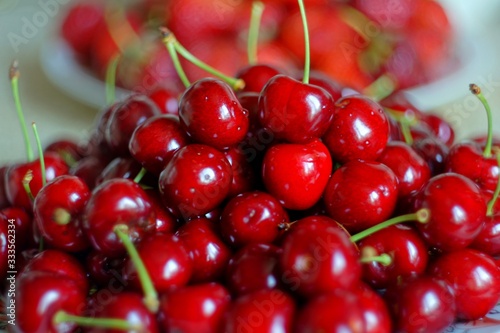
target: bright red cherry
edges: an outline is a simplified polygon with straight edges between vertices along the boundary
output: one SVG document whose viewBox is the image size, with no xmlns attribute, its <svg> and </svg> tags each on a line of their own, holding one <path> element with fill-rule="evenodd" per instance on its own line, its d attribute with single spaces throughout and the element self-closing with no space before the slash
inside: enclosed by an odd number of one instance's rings
<svg viewBox="0 0 500 333">
<path fill-rule="evenodd" d="M 492 258 L 478 251 L 471 249 L 462 249 L 441 255 L 429 268 L 429 273 L 434 277 L 444 279 L 452 289 L 455 296 L 456 304 L 456 315 L 458 319 L 465 320 L 475 320 L 483 317 L 497 304 L 500 293 L 500 270 Z"/>
<path fill-rule="evenodd" d="M 50 245 L 62 250 L 73 252 L 78 252 L 88 248 L 90 244 L 81 226 L 84 209 L 90 197 L 91 193 L 84 181 L 76 176 L 64 175 L 56 178 L 41 189 L 34 202 L 34 219 L 42 236 Z"/>
<path fill-rule="evenodd" d="M 491 256 L 497 257 L 496 256 L 500 255 L 500 216 L 497 212 L 497 214 L 487 216 L 483 227 L 481 231 L 469 247 L 480 251 Z"/>
<path fill-rule="evenodd" d="M 148 197 L 152 207 L 156 221 L 156 232 L 167 233 L 172 233 L 176 230 L 179 225 L 179 220 L 166 209 L 161 199 L 160 194 L 156 188 L 150 189 L 145 189 L 146 194 Z"/>
<path fill-rule="evenodd" d="M 178 116 L 178 103 L 179 105 L 178 97 L 178 93 L 175 91 L 176 89 L 161 85 L 156 87 L 147 93 L 148 97 L 157 105 L 161 112 L 161 113 L 175 115 L 173 116 Z"/>
<path fill-rule="evenodd" d="M 336 101 L 333 120 L 328 131 L 323 137 L 324 143 L 328 148 L 334 160 L 343 163 L 357 159 L 368 160 L 376 160 L 382 153 L 385 148 L 389 138 L 389 123 L 387 115 L 381 106 L 367 97 L 360 95 L 350 95 L 342 98 Z"/>
<path fill-rule="evenodd" d="M 82 150 L 76 142 L 72 140 L 68 139 L 59 139 L 61 140 L 54 141 L 43 149 L 45 153 L 49 152 L 53 152 L 58 154 L 67 164 L 70 167 L 80 160 L 82 157 Z"/>
<path fill-rule="evenodd" d="M 306 84 L 284 75 L 278 75 L 270 79 L 260 93 L 259 102 L 259 119 L 264 128 L 267 128 L 274 135 L 276 139 L 281 139 L 293 143 L 302 144 L 310 142 L 323 136 L 331 124 L 334 110 L 333 99 L 331 95 L 325 90 L 318 86 Z"/>
<path fill-rule="evenodd" d="M 180 288 L 163 295 L 160 305 L 159 316 L 159 321 L 162 327 L 165 332 L 173 332 L 196 333 L 200 332 L 213 333 L 222 332 L 222 328 L 224 315 L 231 305 L 229 292 L 221 284 L 215 283 L 203 283 Z"/>
<path fill-rule="evenodd" d="M 325 189 L 323 200 L 324 200 L 328 214 L 352 233 L 360 231 L 384 221 L 392 215 L 395 208 L 398 196 L 398 183 L 397 178 L 390 168 L 379 162 L 361 161 L 356 160 L 346 163 L 334 172 Z"/>
<path fill-rule="evenodd" d="M 260 93 L 265 85 L 267 84 L 270 79 L 279 74 L 281 74 L 280 70 L 270 65 L 264 64 L 258 64 L 254 65 L 248 65 L 242 68 L 237 72 L 235 76 L 245 82 L 245 85 L 241 92 L 251 92 Z"/>
<path fill-rule="evenodd" d="M 357 288 L 350 290 L 357 295 L 360 309 L 361 308 L 365 323 L 365 333 L 380 333 L 391 332 L 393 327 L 392 320 L 387 304 L 378 292 L 364 284 L 359 284 L 361 285 Z"/>
<path fill-rule="evenodd" d="M 318 140 L 305 144 L 295 144 L 287 143 L 274 145 L 266 152 L 262 166 L 262 174 L 264 183 L 266 188 L 285 208 L 295 210 L 302 210 L 310 208 L 317 203 L 322 195 L 332 171 L 332 161 L 329 152 L 325 145 Z"/>
<path fill-rule="evenodd" d="M 205 214 L 217 207 L 226 197 L 230 189 L 232 178 L 231 166 L 225 157 L 223 153 L 207 145 L 196 144 L 192 144 L 180 148 L 174 155 L 160 175 L 159 182 L 159 189 L 165 206 L 176 216 L 187 219 Z"/>
<path fill-rule="evenodd" d="M 179 103 L 179 117 L 182 126 L 188 134 L 195 142 L 205 144 L 220 149 L 238 144 L 246 135 L 249 126 L 248 111 L 242 107 L 230 86 L 219 80 L 210 78 L 206 78 L 197 81 L 190 86 L 183 94 Z"/>
</svg>

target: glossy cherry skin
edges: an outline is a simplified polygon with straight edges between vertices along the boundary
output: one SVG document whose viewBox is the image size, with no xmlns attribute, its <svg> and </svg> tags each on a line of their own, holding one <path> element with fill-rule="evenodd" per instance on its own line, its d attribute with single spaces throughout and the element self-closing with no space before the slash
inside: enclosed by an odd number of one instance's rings
<svg viewBox="0 0 500 333">
<path fill-rule="evenodd" d="M 153 333 L 159 333 L 160 331 L 158 322 L 154 314 L 149 311 L 144 304 L 143 297 L 141 294 L 132 292 L 109 293 L 105 293 L 107 296 L 100 297 L 99 290 L 89 299 L 86 311 L 88 317 L 105 318 L 113 318 L 125 320 L 132 325 L 139 326 L 141 331 Z M 125 332 L 122 330 L 112 329 L 90 328 L 89 332 L 94 333 L 116 333 Z M 106 297 L 104 302 L 99 299 Z"/>
<path fill-rule="evenodd" d="M 318 86 L 306 84 L 284 75 L 276 75 L 268 81 L 260 93 L 259 102 L 259 120 L 263 127 L 268 129 L 276 138 L 292 143 L 304 144 L 319 138 L 324 135 L 331 123 L 334 111 L 333 100 L 332 96 L 325 90 Z"/>
<path fill-rule="evenodd" d="M 76 176 L 84 180 L 91 191 L 96 187 L 98 178 L 100 178 L 102 171 L 107 167 L 107 161 L 103 161 L 98 157 L 90 155 L 83 158 L 70 168 L 69 174 Z"/>
<path fill-rule="evenodd" d="M 497 213 L 491 216 L 487 216 L 483 227 L 481 231 L 473 241 L 469 247 L 480 251 L 491 256 L 496 256 L 500 255 L 500 215 Z"/>
<path fill-rule="evenodd" d="M 152 207 L 154 213 L 155 219 L 155 226 L 156 232 L 167 233 L 173 233 L 178 227 L 180 223 L 178 219 L 167 210 L 163 204 L 162 200 L 158 191 L 155 187 L 151 189 L 145 189 L 146 194 L 148 197 Z"/>
<path fill-rule="evenodd" d="M 126 179 L 116 178 L 105 182 L 93 190 L 90 198 L 85 208 L 83 222 L 82 226 L 94 249 L 99 251 L 106 255 L 114 257 L 122 255 L 126 252 L 120 240 L 114 231 L 114 227 L 119 224 L 127 224 L 130 230 L 129 234 L 133 241 L 137 241 L 146 234 L 155 230 L 155 219 L 153 214 L 151 205 L 147 196 L 140 186 L 132 181 Z"/>
<path fill-rule="evenodd" d="M 35 272 L 44 272 L 53 273 L 67 278 L 73 280 L 84 293 L 87 294 L 89 290 L 89 283 L 86 272 L 82 264 L 74 257 L 68 253 L 56 250 L 47 249 L 37 254 L 29 260 L 19 273 L 19 276 L 32 274 Z"/>
<path fill-rule="evenodd" d="M 289 221 L 288 215 L 277 199 L 265 192 L 255 191 L 241 194 L 231 199 L 225 206 L 221 216 L 221 232 L 222 236 L 227 243 L 237 248 L 250 243 L 272 243 L 277 239 L 281 232 L 280 225 Z"/>
<path fill-rule="evenodd" d="M 162 329 L 166 332 L 173 332 L 196 333 L 200 332 L 215 333 L 221 332 L 224 315 L 231 303 L 230 294 L 223 285 L 216 283 L 203 283 L 184 287 L 177 289 L 163 295 L 160 302 L 159 319 Z"/>
<path fill-rule="evenodd" d="M 105 132 L 105 139 L 107 144 L 116 155 L 123 156 L 129 156 L 129 149 L 128 149 L 130 138 L 136 127 L 151 117 L 160 114 L 159 109 L 146 95 L 136 95 L 132 95 L 122 102 L 116 105 L 113 109 L 106 124 Z"/>
<path fill-rule="evenodd" d="M 282 244 L 283 251 L 280 260 L 280 265 L 283 280 L 291 290 L 303 296 L 310 297 L 339 288 L 349 289 L 359 283 L 361 275 L 361 267 L 357 250 L 345 232 L 332 219 L 330 223 L 326 223 L 324 219 L 319 219 L 315 217 L 308 217 L 294 223 L 283 237 Z"/>
<path fill-rule="evenodd" d="M 431 130 L 438 140 L 439 140 L 449 147 L 453 144 L 455 138 L 455 134 L 453 129 L 450 124 L 441 117 L 435 114 L 427 113 L 420 113 L 420 121 L 425 123 Z"/>
<path fill-rule="evenodd" d="M 76 328 L 76 325 L 68 323 L 54 324 L 52 319 L 57 311 L 62 310 L 70 314 L 77 315 L 83 315 L 84 307 L 86 300 L 86 293 L 80 288 L 76 282 L 66 276 L 53 273 L 43 272 L 32 272 L 34 273 L 24 275 L 15 281 L 15 295 L 7 295 L 6 305 L 15 300 L 16 308 L 15 319 L 16 329 L 22 332 L 45 332 L 49 333 L 70 332 Z"/>
<path fill-rule="evenodd" d="M 323 140 L 335 161 L 342 163 L 358 159 L 367 160 L 376 160 L 382 153 L 385 148 L 389 138 L 389 121 L 383 109 L 379 104 L 364 96 L 360 95 L 346 96 L 336 101 L 333 120 L 327 133 L 323 136 Z"/>
<path fill-rule="evenodd" d="M 187 135 L 181 127 L 178 117 L 171 115 L 160 115 L 149 118 L 135 129 L 129 143 L 129 150 L 132 156 L 141 163 L 144 168 L 156 175 L 159 175 L 173 155 L 178 149 L 188 144 L 189 140 Z"/>
<path fill-rule="evenodd" d="M 394 142 L 389 142 L 381 155 L 377 160 L 390 168 L 396 176 L 398 180 L 398 196 L 401 198 L 405 198 L 419 190 L 429 179 L 431 175 L 429 166 L 423 158 L 419 155 L 408 145 L 400 141 L 392 141 Z"/>
<path fill-rule="evenodd" d="M 420 332 L 442 332 L 454 322 L 456 310 L 455 298 L 453 292 L 444 280 L 431 276 L 424 276 L 413 279 L 405 280 L 402 283 L 389 285 L 385 296 L 386 302 L 390 309 L 393 317 L 394 327 L 396 331 L 401 332 L 415 333 Z"/>
<path fill-rule="evenodd" d="M 153 89 L 147 93 L 148 97 L 157 105 L 161 113 L 166 114 L 170 114 L 178 117 L 178 105 L 179 103 L 178 98 L 178 94 L 176 91 L 176 89 L 164 86 L 158 86 Z"/>
<path fill-rule="evenodd" d="M 247 110 L 243 109 L 232 89 L 225 83 L 217 79 L 205 78 L 197 81 L 190 86 L 182 95 L 179 104 L 179 116 L 182 127 L 195 142 L 208 145 L 220 149 L 238 144 L 245 136 L 248 130 L 249 122 Z"/>
<path fill-rule="evenodd" d="M 270 65 L 264 64 L 257 64 L 253 65 L 248 65 L 242 68 L 236 73 L 236 77 L 243 80 L 245 84 L 244 89 L 243 87 L 242 92 L 253 92 L 260 93 L 265 85 L 267 84 L 270 79 L 279 74 L 281 74 L 280 70 Z"/>
<path fill-rule="evenodd" d="M 176 230 L 176 235 L 183 243 L 193 263 L 193 268 L 190 282 L 200 282 L 215 281 L 222 276 L 232 254 L 230 248 L 224 243 L 219 235 L 216 224 L 206 218 L 198 218 L 189 221 Z"/>
<path fill-rule="evenodd" d="M 415 151 L 427 162 L 431 171 L 431 175 L 434 176 L 444 172 L 445 168 L 445 161 L 447 156 L 449 152 L 449 149 L 446 145 L 435 138 L 431 137 L 427 137 L 419 140 L 415 140 L 412 146 Z"/>
<path fill-rule="evenodd" d="M 278 263 L 281 255 L 281 248 L 273 245 L 253 243 L 243 247 L 231 257 L 226 270 L 225 277 L 226 284 L 231 292 L 236 295 L 241 295 L 264 289 L 271 289 L 279 287 L 283 287 Z"/>
<path fill-rule="evenodd" d="M 130 157 L 116 157 L 103 169 L 96 179 L 96 186 L 108 180 L 116 178 L 122 178 L 126 179 L 133 180 L 138 173 L 139 173 L 141 169 L 141 165 L 134 159 Z"/>
<path fill-rule="evenodd" d="M 328 215 L 340 223 L 350 232 L 357 232 L 384 221 L 391 216 L 395 208 L 398 197 L 398 184 L 397 177 L 390 168 L 381 163 L 377 162 L 363 161 L 356 160 L 346 163 L 335 171 L 329 181 L 325 189 L 323 199 L 325 203 Z"/>
<path fill-rule="evenodd" d="M 90 244 L 81 226 L 82 215 L 91 193 L 84 181 L 75 176 L 68 175 L 64 175 L 56 178 L 41 189 L 34 202 L 34 220 L 38 227 L 42 236 L 50 245 L 62 250 L 72 252 L 78 252 L 88 248 Z"/>
<path fill-rule="evenodd" d="M 39 160 L 34 160 L 34 161 L 9 167 L 4 176 L 5 182 L 5 188 L 8 201 L 13 206 L 18 206 L 30 211 L 32 208 L 32 204 L 23 186 L 23 180 L 30 169 L 33 173 L 33 178 L 30 183 L 30 188 L 33 195 L 35 198 L 42 187 L 41 169 Z M 48 153 L 44 155 L 46 181 L 49 182 L 58 176 L 63 175 L 68 173 L 68 167 L 58 154 L 52 153 Z"/>
<path fill-rule="evenodd" d="M 416 201 L 415 205 L 417 209 L 425 208 L 429 210 L 430 217 L 427 223 L 417 223 L 416 225 L 421 234 L 428 244 L 444 251 L 452 251 L 463 248 L 469 245 L 479 233 L 483 226 L 486 215 L 486 203 L 477 185 L 469 179 L 464 176 L 453 173 L 444 173 L 430 179 L 423 189 Z"/>
<path fill-rule="evenodd" d="M 462 142 L 451 147 L 445 162 L 445 172 L 454 172 L 463 175 L 477 183 L 480 187 L 491 191 L 495 190 L 498 180 L 500 172 L 496 157 L 494 156 L 487 158 L 483 157 L 483 151 L 479 143 L 471 142 Z"/>
<path fill-rule="evenodd" d="M 458 319 L 465 320 L 475 320 L 484 317 L 497 303 L 500 292 L 500 270 L 493 259 L 487 255 L 476 250 L 470 249 L 463 249 L 441 255 L 429 268 L 429 274 L 435 277 L 445 280 L 452 289 L 454 293 L 456 302 L 456 315 Z"/>
<path fill-rule="evenodd" d="M 277 144 L 271 147 L 265 154 L 262 166 L 262 175 L 265 186 L 269 193 L 275 197 L 285 208 L 295 210 L 303 210 L 311 207 L 318 202 L 324 190 L 332 171 L 332 161 L 329 152 L 325 145 L 318 140 L 305 144 L 293 144 L 289 143 Z"/>
<path fill-rule="evenodd" d="M 0 210 L 0 216 L 6 219 L 6 221 L 13 220 L 14 227 L 9 228 L 15 228 L 15 241 L 16 251 L 20 251 L 31 245 L 30 243 L 33 239 L 32 235 L 33 225 L 33 219 L 31 215 L 27 213 L 27 211 L 21 208 L 17 207 L 8 207 Z"/>
<path fill-rule="evenodd" d="M 224 154 L 231 166 L 232 170 L 232 181 L 228 197 L 233 197 L 242 193 L 254 190 L 259 182 L 256 169 L 240 146 L 235 146 L 224 150 Z"/>
<path fill-rule="evenodd" d="M 382 333 L 391 332 L 393 325 L 387 304 L 379 293 L 370 287 L 362 283 L 361 283 L 359 287 L 351 290 L 357 296 L 360 310 L 361 309 L 365 324 L 365 333 Z"/>
<path fill-rule="evenodd" d="M 49 152 L 53 152 L 58 154 L 67 164 L 70 167 L 82 158 L 82 150 L 76 142 L 72 140 L 68 139 L 59 139 L 61 140 L 54 141 L 44 148 L 45 153 Z"/>
<path fill-rule="evenodd" d="M 225 157 L 223 153 L 207 145 L 196 144 L 192 144 L 180 148 L 174 155 L 160 175 L 159 180 L 159 189 L 165 206 L 176 216 L 186 219 L 202 215 L 209 212 L 218 206 L 226 197 L 230 189 L 232 178 L 231 166 Z"/>
<path fill-rule="evenodd" d="M 288 294 L 278 289 L 264 289 L 258 291 L 240 296 L 233 301 L 224 318 L 223 332 L 227 333 L 250 332 L 291 332 L 293 328 L 293 323 L 296 312 L 296 305 L 294 299 Z"/>
<path fill-rule="evenodd" d="M 364 263 L 363 268 L 363 280 L 376 289 L 383 289 L 388 287 L 392 284 L 397 284 L 399 279 L 422 275 L 427 267 L 428 257 L 427 246 L 417 231 L 405 225 L 396 225 L 381 230 L 361 240 L 358 244 L 359 249 L 362 254 L 370 254 L 375 255 L 388 254 L 392 261 L 390 265 L 385 266 L 377 262 Z"/>
<path fill-rule="evenodd" d="M 171 234 L 158 234 L 145 236 L 137 245 L 137 250 L 152 281 L 155 288 L 159 293 L 166 292 L 174 288 L 186 285 L 190 280 L 193 269 L 193 263 L 188 253 L 181 240 L 177 237 Z M 128 259 L 124 268 L 124 278 L 137 290 L 141 291 L 141 286 L 135 266 L 132 260 Z"/>
</svg>

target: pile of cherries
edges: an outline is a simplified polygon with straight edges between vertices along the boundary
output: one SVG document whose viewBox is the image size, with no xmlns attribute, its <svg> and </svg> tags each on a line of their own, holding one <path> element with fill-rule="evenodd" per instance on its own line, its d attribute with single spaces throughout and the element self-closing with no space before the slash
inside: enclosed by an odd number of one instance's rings
<svg viewBox="0 0 500 333">
<path fill-rule="evenodd" d="M 41 160 L 28 156 L 29 161 L 0 167 L 0 264 L 5 320 L 15 319 L 14 332 L 121 332 L 368 332 L 441 332 L 456 321 L 480 320 L 496 305 L 500 295 L 500 270 L 494 258 L 500 254 L 499 164 L 491 127 L 486 137 L 455 143 L 453 128 L 439 116 L 419 111 L 397 91 L 382 100 L 346 89 L 319 72 L 285 73 L 269 65 L 258 63 L 241 68 L 234 81 L 208 77 L 189 83 L 178 100 L 160 87 L 146 94 L 136 94 L 111 104 L 99 114 L 91 135 L 84 145 L 61 139 L 45 147 Z M 166 29 L 163 37 L 173 58 L 181 48 Z M 15 224 L 15 265 L 9 260 L 9 229 Z M 491 112 L 478 86 L 471 84 L 471 90 L 484 104 L 491 124 Z M 10 75 L 17 83 L 16 67 Z M 11 272 L 18 272 L 12 285 Z"/>
</svg>

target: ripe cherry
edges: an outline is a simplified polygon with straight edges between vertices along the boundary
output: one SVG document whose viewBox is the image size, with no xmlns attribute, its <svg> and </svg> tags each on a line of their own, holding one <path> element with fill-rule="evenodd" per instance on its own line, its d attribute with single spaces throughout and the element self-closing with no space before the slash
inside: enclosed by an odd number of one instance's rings
<svg viewBox="0 0 500 333">
<path fill-rule="evenodd" d="M 265 85 L 267 84 L 270 79 L 279 74 L 281 74 L 281 71 L 273 66 L 265 64 L 256 64 L 252 65 L 249 65 L 242 68 L 236 73 L 236 77 L 243 80 L 245 83 L 245 87 L 240 91 L 245 92 L 251 92 L 260 93 Z"/>
</svg>

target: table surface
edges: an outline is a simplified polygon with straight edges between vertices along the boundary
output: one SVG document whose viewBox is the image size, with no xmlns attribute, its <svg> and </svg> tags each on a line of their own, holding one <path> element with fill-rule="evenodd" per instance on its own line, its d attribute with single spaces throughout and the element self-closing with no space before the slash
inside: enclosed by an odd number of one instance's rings
<svg viewBox="0 0 500 333">
<path fill-rule="evenodd" d="M 8 69 L 14 58 L 19 60 L 21 74 L 20 83 L 20 93 L 27 123 L 36 122 L 42 142 L 46 144 L 55 139 L 67 136 L 81 141 L 86 138 L 98 110 L 82 104 L 68 97 L 60 91 L 47 79 L 42 70 L 39 59 L 40 46 L 50 37 L 56 35 L 61 18 L 73 2 L 66 0 L 42 0 L 38 1 L 16 0 L 1 0 L 0 5 L 0 103 L 1 110 L 0 127 L 0 164 L 15 161 L 22 161 L 25 157 L 24 143 L 11 94 L 10 84 L 8 78 Z M 434 110 L 447 117 L 456 127 L 458 139 L 486 131 L 486 118 L 479 103 L 472 102 L 468 90 L 468 83 L 475 82 L 482 85 L 494 112 L 494 122 L 500 134 L 500 95 L 498 89 L 500 85 L 500 66 L 492 62 L 488 69 L 463 80 L 463 93 L 454 101 Z M 467 23 L 484 35 L 477 38 L 490 38 L 495 54 L 500 55 L 500 35 L 494 35 L 496 22 L 483 20 L 479 22 Z M 465 0 L 453 2 L 454 8 L 458 8 L 457 3 L 465 3 Z M 42 4 L 52 4 L 44 8 Z"/>
</svg>

